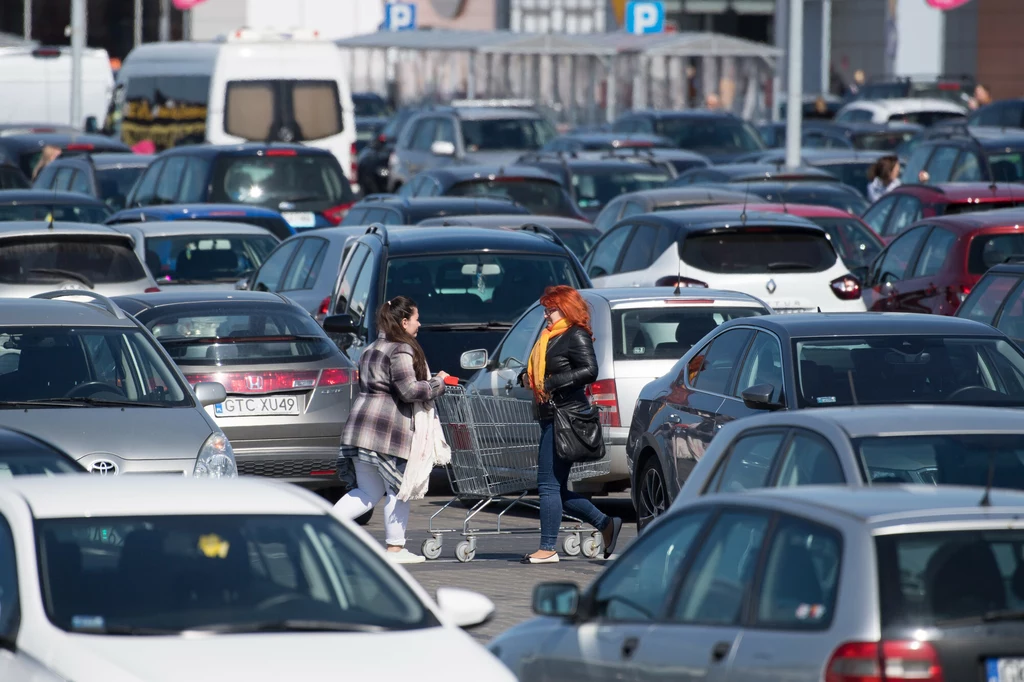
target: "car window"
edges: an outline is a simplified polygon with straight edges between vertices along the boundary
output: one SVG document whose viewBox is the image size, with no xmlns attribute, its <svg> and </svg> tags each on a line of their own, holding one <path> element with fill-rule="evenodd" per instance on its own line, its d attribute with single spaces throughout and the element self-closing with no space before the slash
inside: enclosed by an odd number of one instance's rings
<svg viewBox="0 0 1024 682">
<path fill-rule="evenodd" d="M 366 313 L 368 300 L 372 289 L 376 282 L 374 263 L 373 257 L 366 259 L 353 286 L 351 298 L 349 302 L 348 311 L 355 325 L 363 328 L 367 327 Z"/>
<path fill-rule="evenodd" d="M 743 391 L 755 386 L 767 384 L 773 386 L 772 401 L 779 401 L 783 388 L 782 352 L 779 340 L 771 334 L 764 332 L 758 332 L 747 354 L 733 393 L 734 397 L 742 397 Z"/>
<path fill-rule="evenodd" d="M 363 244 L 359 244 L 351 255 L 345 269 L 341 280 L 339 286 L 338 296 L 336 302 L 335 312 L 340 314 L 347 311 L 349 302 L 353 288 L 364 262 L 371 254 L 371 249 Z"/>
<path fill-rule="evenodd" d="M 965 150 L 961 154 L 957 161 L 950 178 L 951 182 L 971 182 L 983 180 L 979 157 L 973 152 Z"/>
<path fill-rule="evenodd" d="M 208 190 L 207 183 L 209 172 L 209 162 L 201 157 L 188 157 L 186 162 L 180 187 L 178 193 L 178 203 L 195 203 L 202 202 L 205 198 Z"/>
<path fill-rule="evenodd" d="M 428 118 L 418 122 L 415 129 L 411 140 L 410 149 L 417 151 L 429 151 L 434 140 L 434 134 L 437 122 L 437 118 Z"/>
<path fill-rule="evenodd" d="M 257 269 L 280 241 L 270 233 L 254 234 L 220 234 L 205 231 L 200 234 L 148 238 L 145 243 L 146 259 L 151 269 L 158 264 L 158 270 L 151 274 L 163 281 L 177 281 L 186 283 L 211 282 L 233 282 L 243 275 Z"/>
<path fill-rule="evenodd" d="M 959 148 L 950 146 L 941 146 L 934 153 L 928 163 L 927 170 L 930 183 L 936 183 L 948 181 L 952 173 L 953 166 L 959 153 Z"/>
<path fill-rule="evenodd" d="M 671 305 L 651 308 L 620 308 L 612 311 L 613 360 L 666 359 L 678 359 L 705 336 L 726 321 L 743 317 L 767 314 L 767 309 L 762 307 L 700 307 L 693 305 Z"/>
<path fill-rule="evenodd" d="M 75 172 L 73 168 L 67 167 L 58 169 L 53 187 L 55 190 L 65 191 L 69 190 L 73 176 Z"/>
<path fill-rule="evenodd" d="M 997 275 L 984 276 L 957 312 L 957 317 L 963 317 L 985 323 L 990 324 L 994 321 L 996 313 L 1003 301 L 1009 293 L 1020 281 L 1018 277 L 1011 275 Z"/>
<path fill-rule="evenodd" d="M 437 120 L 434 136 L 434 141 L 443 141 L 455 143 L 455 133 L 454 126 L 451 120 L 447 118 L 441 118 Z"/>
<path fill-rule="evenodd" d="M 281 281 L 286 265 L 302 240 L 293 240 L 284 243 L 272 252 L 258 271 L 252 288 L 256 291 L 267 291 L 276 292 L 280 290 Z"/>
<path fill-rule="evenodd" d="M 343 227 L 352 226 L 363 225 L 367 224 L 365 218 L 368 212 L 368 209 L 356 207 L 351 208 L 341 222 L 339 226 Z"/>
<path fill-rule="evenodd" d="M 20 613 L 17 565 L 17 556 L 12 531 L 8 521 L 4 516 L 0 515 L 0 635 L 9 640 L 15 636 Z"/>
<path fill-rule="evenodd" d="M 463 141 L 466 151 L 471 152 L 513 150 L 536 150 L 558 135 L 553 126 L 547 119 L 539 118 L 508 118 L 462 119 L 460 124 Z"/>
<path fill-rule="evenodd" d="M 320 254 L 327 246 L 327 241 L 317 238 L 308 238 L 303 240 L 295 256 L 290 265 L 280 289 L 282 291 L 289 291 L 307 288 L 306 284 L 309 280 L 310 270 Z"/>
<path fill-rule="evenodd" d="M 56 163 L 52 162 L 40 171 L 32 183 L 32 187 L 36 189 L 53 189 L 55 186 L 56 176 L 60 168 Z M 4 166 L 0 165 L 0 187 L 7 189 L 11 189 L 26 188 L 23 179 L 19 185 L 18 180 L 22 175 L 20 169 L 10 166 Z"/>
<path fill-rule="evenodd" d="M 587 269 L 589 277 L 597 277 L 609 275 L 615 272 L 615 266 L 624 247 L 628 236 L 634 225 L 627 224 L 618 226 L 605 235 L 593 248 L 588 261 Z"/>
<path fill-rule="evenodd" d="M 853 268 L 868 266 L 881 251 L 884 245 L 878 237 L 856 217 L 851 216 L 847 218 L 809 218 L 826 231 L 833 246 L 848 268 Z"/>
<path fill-rule="evenodd" d="M 708 516 L 706 510 L 678 514 L 662 522 L 637 539 L 634 546 L 608 568 L 596 584 L 593 593 L 594 615 L 604 621 L 649 622 L 659 618 L 671 596 L 670 591 L 683 564 Z"/>
<path fill-rule="evenodd" d="M 822 272 L 832 267 L 837 261 L 837 255 L 826 233 L 821 231 L 806 231 L 790 228 L 778 229 L 753 227 L 749 229 L 736 226 L 727 231 L 690 234 L 682 241 L 681 259 L 690 267 L 703 272 L 726 274 L 744 274 L 763 273 L 767 275 L 788 272 Z"/>
<path fill-rule="evenodd" d="M 937 148 L 932 144 L 919 144 L 912 152 L 903 171 L 901 176 L 906 182 L 911 183 L 918 182 L 920 171 L 924 170 L 927 163 L 933 152 Z"/>
<path fill-rule="evenodd" d="M 862 109 L 850 109 L 841 113 L 835 117 L 835 121 L 850 122 L 872 122 L 874 117 L 873 113 L 871 111 Z"/>
<path fill-rule="evenodd" d="M 968 254 L 968 273 L 979 275 L 983 274 L 992 268 L 1024 253 L 1024 234 L 1005 233 L 989 233 L 975 234 L 971 236 Z"/>
<path fill-rule="evenodd" d="M 243 155 L 227 154 L 218 156 L 214 164 L 209 203 L 240 203 L 263 206 L 277 210 L 289 203 L 300 205 L 319 201 L 330 206 L 355 202 L 350 185 L 344 177 L 338 160 L 330 154 L 283 150 L 281 154 L 259 155 Z"/>
<path fill-rule="evenodd" d="M 537 305 L 527 312 L 507 334 L 497 352 L 497 363 L 499 368 L 524 368 L 540 329 L 541 324 L 544 319 L 543 314 L 544 310 L 542 306 Z"/>
<path fill-rule="evenodd" d="M 768 481 L 768 477 L 786 433 L 783 429 L 777 431 L 758 431 L 737 438 L 729 449 L 724 461 L 719 463 L 714 475 L 705 489 L 705 493 L 720 492 L 737 492 L 764 487 Z"/>
<path fill-rule="evenodd" d="M 899 198 L 896 206 L 893 210 L 891 218 L 885 228 L 884 236 L 895 236 L 899 234 L 910 225 L 920 219 L 921 215 L 921 202 L 913 196 L 906 195 Z"/>
<path fill-rule="evenodd" d="M 652 249 L 658 233 L 658 228 L 652 225 L 640 224 L 635 229 L 623 256 L 618 272 L 632 272 L 647 268 L 653 261 Z"/>
<path fill-rule="evenodd" d="M 877 233 L 882 235 L 885 224 L 897 201 L 900 196 L 894 195 L 881 198 L 866 211 L 863 216 L 863 220 Z"/>
<path fill-rule="evenodd" d="M 622 201 L 613 200 L 602 210 L 594 222 L 594 226 L 602 233 L 607 232 L 619 219 L 622 208 Z"/>
<path fill-rule="evenodd" d="M 800 630 L 823 630 L 829 627 L 834 613 L 842 558 L 842 543 L 840 534 L 833 529 L 801 519 L 783 515 L 779 520 L 769 546 L 757 603 L 756 626 L 777 629 Z"/>
<path fill-rule="evenodd" d="M 177 198 L 179 185 L 185 168 L 186 160 L 185 156 L 174 156 L 167 160 L 164 170 L 157 184 L 153 201 L 154 204 L 171 204 L 175 203 Z"/>
<path fill-rule="evenodd" d="M 999 317 L 997 328 L 1019 344 L 1024 340 L 1024 287 L 1018 286 L 1016 290 L 1008 297 Z"/>
<path fill-rule="evenodd" d="M 883 284 L 887 282 L 896 282 L 904 279 L 915 251 L 928 230 L 928 227 L 921 227 L 901 236 L 892 243 L 884 253 L 875 284 Z"/>
<path fill-rule="evenodd" d="M 729 381 L 738 362 L 742 359 L 742 355 L 753 335 L 753 331 L 749 329 L 732 329 L 721 334 L 713 340 L 695 379 L 691 383 L 701 391 L 725 395 Z"/>
<path fill-rule="evenodd" d="M 147 170 L 139 180 L 134 192 L 132 199 L 132 205 L 137 206 L 147 206 L 151 204 L 155 191 L 158 178 L 166 162 L 164 159 L 159 159 L 151 164 Z"/>
<path fill-rule="evenodd" d="M 929 277 L 939 273 L 946 259 L 956 240 L 956 236 L 944 228 L 937 227 L 931 231 L 925 243 L 914 270 L 912 277 Z"/>
<path fill-rule="evenodd" d="M 672 620 L 685 623 L 717 625 L 731 625 L 739 622 L 743 607 L 750 592 L 769 517 L 760 513 L 736 510 L 724 512 L 716 520 L 680 587 Z"/>
<path fill-rule="evenodd" d="M 643 204 L 637 201 L 628 201 L 623 208 L 620 219 L 645 212 Z"/>
<path fill-rule="evenodd" d="M 74 172 L 70 183 L 69 190 L 73 192 L 77 192 L 85 194 L 92 194 L 92 189 L 90 180 L 88 175 L 83 171 L 78 170 Z"/>
<path fill-rule="evenodd" d="M 1015 108 L 1010 106 L 1010 102 L 998 102 L 989 106 L 983 107 L 969 117 L 969 122 L 971 126 L 1020 127 L 1020 112 Z"/>
<path fill-rule="evenodd" d="M 777 487 L 791 487 L 801 485 L 818 485 L 843 484 L 845 479 L 837 454 L 827 440 L 818 435 L 802 429 L 796 429 L 782 456 L 780 470 L 776 483 Z"/>
</svg>

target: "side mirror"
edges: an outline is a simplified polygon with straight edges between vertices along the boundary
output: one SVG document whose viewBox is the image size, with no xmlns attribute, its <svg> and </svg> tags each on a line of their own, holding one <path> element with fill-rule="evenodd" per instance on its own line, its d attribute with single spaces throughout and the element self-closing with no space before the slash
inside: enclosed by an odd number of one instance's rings
<svg viewBox="0 0 1024 682">
<path fill-rule="evenodd" d="M 227 396 L 225 387 L 221 383 L 215 382 L 200 382 L 195 385 L 194 390 L 199 403 L 203 406 L 215 405 L 224 402 Z"/>
<path fill-rule="evenodd" d="M 535 586 L 532 599 L 532 610 L 536 615 L 566 618 L 572 618 L 577 614 L 579 607 L 581 594 L 578 585 L 571 583 L 551 582 L 553 583 L 542 583 Z"/>
<path fill-rule="evenodd" d="M 460 368 L 468 370 L 478 370 L 486 367 L 488 363 L 488 351 L 480 349 L 463 352 L 460 358 Z"/>
<path fill-rule="evenodd" d="M 751 387 L 743 391 L 741 395 L 745 405 L 751 409 L 768 410 L 775 410 L 780 409 L 783 405 L 772 402 L 772 397 L 775 391 L 775 387 L 770 384 L 760 384 Z"/>
<path fill-rule="evenodd" d="M 85 119 L 84 126 L 84 132 L 89 133 L 95 133 L 99 131 L 99 128 L 97 118 L 94 116 L 89 116 Z"/>
<path fill-rule="evenodd" d="M 492 601 L 483 595 L 472 591 L 459 588 L 447 587 L 441 587 L 436 590 L 436 601 L 443 615 L 455 625 L 461 628 L 468 629 L 487 623 L 494 615 L 495 607 Z"/>
<path fill-rule="evenodd" d="M 431 153 L 436 156 L 455 156 L 455 147 L 454 143 L 447 141 L 434 141 L 430 148 Z"/>
<path fill-rule="evenodd" d="M 326 317 L 323 322 L 323 326 L 324 330 L 330 333 L 341 334 L 356 334 L 359 330 L 352 320 L 351 315 L 345 313 Z"/>
</svg>

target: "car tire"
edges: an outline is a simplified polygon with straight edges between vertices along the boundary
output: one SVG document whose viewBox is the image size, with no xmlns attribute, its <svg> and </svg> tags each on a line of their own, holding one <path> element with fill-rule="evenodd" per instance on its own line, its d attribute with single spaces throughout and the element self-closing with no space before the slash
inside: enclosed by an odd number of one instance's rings
<svg viewBox="0 0 1024 682">
<path fill-rule="evenodd" d="M 670 502 L 664 476 L 657 457 L 652 455 L 646 459 L 637 480 L 636 501 L 637 528 L 638 534 L 656 518 L 666 511 Z"/>
</svg>

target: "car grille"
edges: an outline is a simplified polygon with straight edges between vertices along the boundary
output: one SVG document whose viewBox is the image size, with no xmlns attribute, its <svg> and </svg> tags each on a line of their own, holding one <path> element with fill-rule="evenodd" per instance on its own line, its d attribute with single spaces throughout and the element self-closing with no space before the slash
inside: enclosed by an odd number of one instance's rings
<svg viewBox="0 0 1024 682">
<path fill-rule="evenodd" d="M 337 464 L 337 459 L 305 459 L 268 459 L 248 460 L 242 459 L 237 462 L 238 471 L 240 475 L 262 476 L 276 478 L 307 478 L 312 477 L 312 472 L 317 472 L 316 478 L 329 478 L 335 475 Z"/>
</svg>

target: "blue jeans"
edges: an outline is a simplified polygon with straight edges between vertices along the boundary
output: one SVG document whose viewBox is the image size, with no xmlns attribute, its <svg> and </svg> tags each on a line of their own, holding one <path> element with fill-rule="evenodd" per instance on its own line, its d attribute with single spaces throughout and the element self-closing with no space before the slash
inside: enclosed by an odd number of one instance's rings
<svg viewBox="0 0 1024 682">
<path fill-rule="evenodd" d="M 568 490 L 568 482 L 571 464 L 555 454 L 553 420 L 540 420 L 541 433 L 538 462 L 538 489 L 540 498 L 541 550 L 554 552 L 562 519 L 564 513 L 580 519 L 601 531 L 605 529 L 610 519 L 596 508 L 587 498 Z"/>
</svg>

